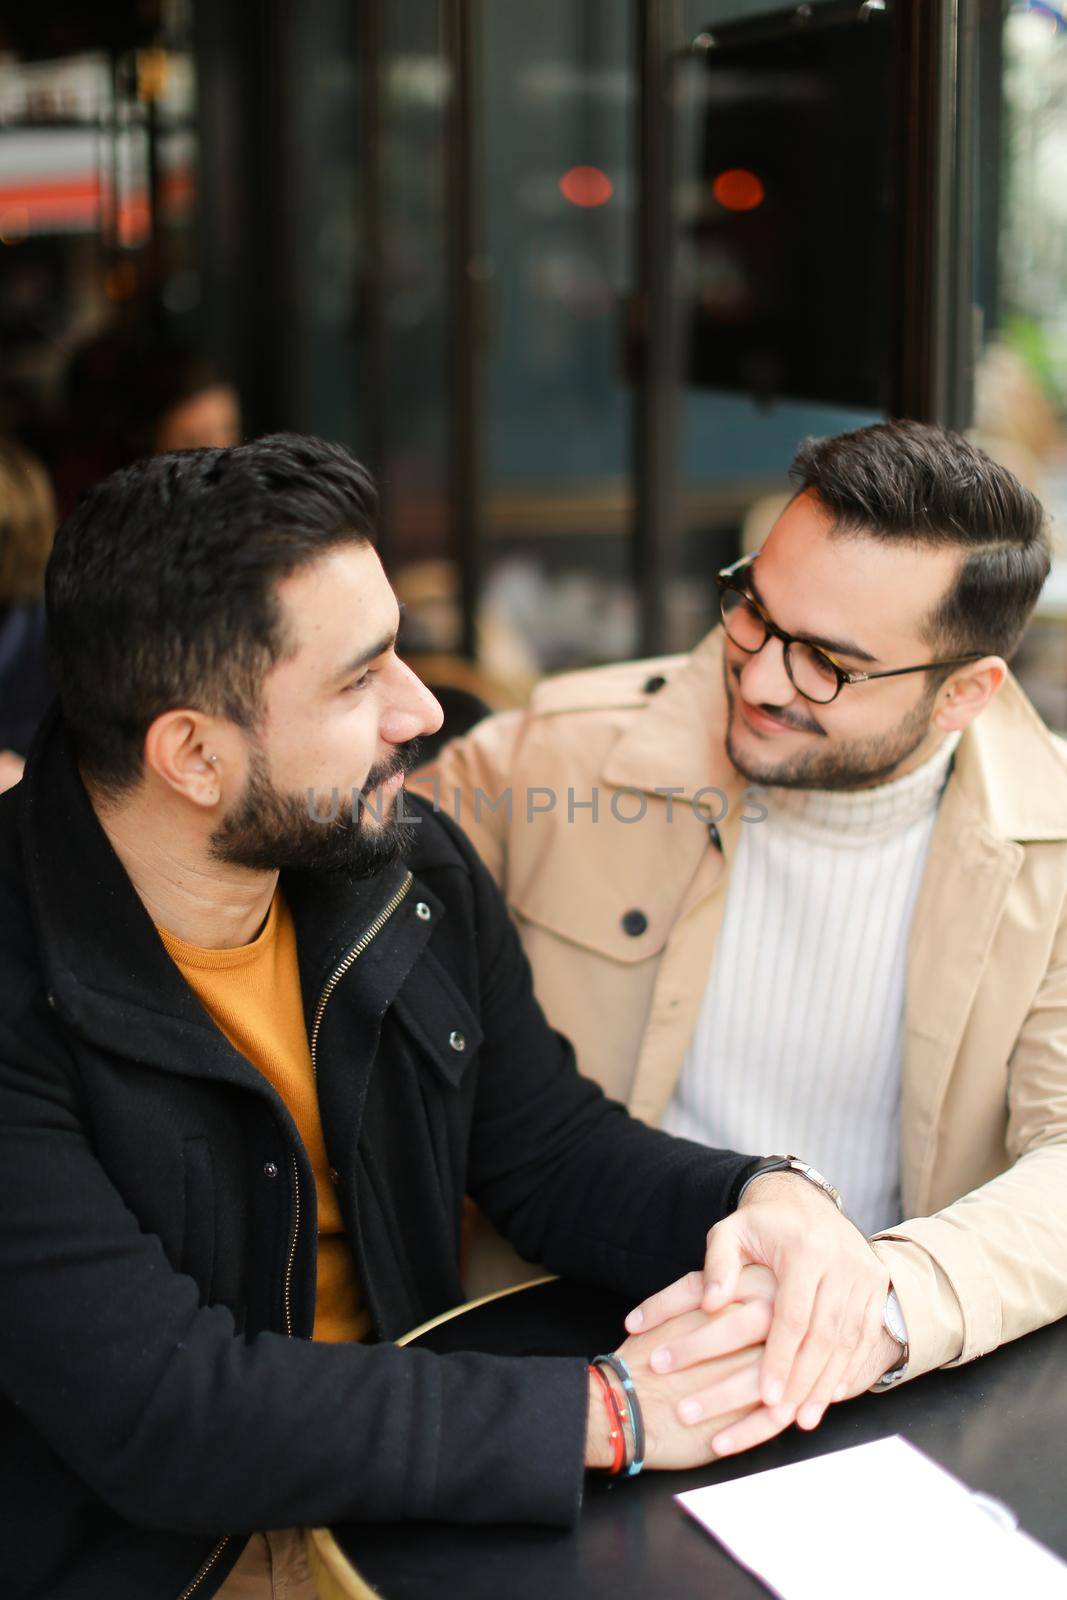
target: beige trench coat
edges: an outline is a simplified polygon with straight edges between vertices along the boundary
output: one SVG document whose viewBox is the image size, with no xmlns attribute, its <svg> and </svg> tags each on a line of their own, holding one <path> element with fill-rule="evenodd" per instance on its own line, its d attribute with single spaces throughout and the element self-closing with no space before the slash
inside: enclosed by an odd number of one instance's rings
<svg viewBox="0 0 1067 1600">
<path fill-rule="evenodd" d="M 901 1183 L 906 1222 L 878 1236 L 875 1248 L 890 1271 L 906 1316 L 911 1352 L 907 1376 L 971 1359 L 1067 1313 L 1067 760 L 1011 678 L 963 736 L 936 823 L 910 937 L 903 1081 Z M 691 655 L 593 670 L 548 681 L 536 691 L 530 711 L 499 714 L 451 745 L 413 784 L 461 822 L 504 891 L 533 968 L 537 992 L 552 1023 L 574 1041 L 580 1067 L 649 1123 L 659 1120 L 672 1094 L 705 990 L 739 832 L 760 810 L 724 753 L 725 701 L 719 637 L 713 632 Z"/>
</svg>

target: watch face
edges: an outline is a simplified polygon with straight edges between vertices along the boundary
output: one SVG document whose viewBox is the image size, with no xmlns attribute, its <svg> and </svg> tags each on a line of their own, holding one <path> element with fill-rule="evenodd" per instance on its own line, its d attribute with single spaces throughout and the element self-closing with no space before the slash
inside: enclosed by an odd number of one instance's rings
<svg viewBox="0 0 1067 1600">
<path fill-rule="evenodd" d="M 890 1290 L 887 1300 L 884 1317 L 884 1324 L 887 1330 L 902 1346 L 906 1347 L 908 1343 L 907 1329 L 897 1295 L 894 1290 Z"/>
</svg>

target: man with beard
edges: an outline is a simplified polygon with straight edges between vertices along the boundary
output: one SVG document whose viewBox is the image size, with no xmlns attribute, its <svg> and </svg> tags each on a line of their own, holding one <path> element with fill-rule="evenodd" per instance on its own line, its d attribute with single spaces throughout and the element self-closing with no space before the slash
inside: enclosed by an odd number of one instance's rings
<svg viewBox="0 0 1067 1600">
<path fill-rule="evenodd" d="M 1067 1313 L 1067 783 L 1062 744 L 1044 728 L 1007 668 L 1050 567 L 1041 506 L 1010 474 L 953 432 L 897 421 L 803 445 L 792 467 L 797 490 L 759 552 L 718 574 L 721 625 L 688 656 L 576 674 L 541 686 L 529 712 L 490 718 L 413 781 L 464 826 L 505 891 L 549 1018 L 574 1041 L 579 1065 L 641 1118 L 698 1141 L 774 1151 L 801 1150 L 833 1178 L 893 1280 L 883 1314 L 898 1342 L 881 1385 L 968 1360 Z M 807 1428 L 856 1384 L 856 1367 L 807 1359 L 803 1349 L 782 1397 L 765 1362 L 762 1396 Z M 484 1279 L 517 1274 L 485 1235 L 474 1257 Z M 701 1353 L 703 1332 L 653 1357 L 675 1369 Z M 765 1414 L 732 1429 L 735 1449 L 765 1437 Z M 688 1303 L 681 1289 L 660 1304 L 676 1312 Z"/>
<path fill-rule="evenodd" d="M 765 1172 L 754 1159 L 670 1138 L 635 1121 L 575 1071 L 571 1047 L 545 1024 L 501 896 L 460 831 L 421 805 L 404 821 L 397 807 L 416 737 L 439 727 L 437 702 L 396 656 L 399 609 L 372 546 L 375 494 L 366 473 L 338 446 L 281 435 L 238 448 L 165 454 L 116 474 L 87 495 L 59 533 L 47 577 L 48 624 L 60 697 L 31 750 L 23 781 L 0 801 L 0 1165 L 5 1179 L 0 1254 L 0 1426 L 6 1592 L 55 1600 L 313 1594 L 296 1527 L 346 1519 L 573 1522 L 586 1468 L 640 1469 L 640 1428 L 612 1371 L 574 1360 L 437 1357 L 387 1342 L 463 1299 L 457 1260 L 465 1188 L 521 1252 L 638 1299 L 692 1272 L 704 1302 L 669 1322 L 677 1336 L 706 1325 L 728 1354 L 667 1375 L 648 1364 L 659 1331 L 623 1339 L 651 1468 L 707 1462 L 728 1419 L 758 1414 L 761 1342 L 782 1316 L 823 1347 L 885 1292 L 887 1273 L 816 1174 Z M 800 1264 L 824 1285 L 820 1305 L 780 1290 L 772 1313 L 766 1269 L 800 1220 L 806 1236 Z M 677 1409 L 729 1378 L 735 1401 L 692 1430 Z"/>
</svg>

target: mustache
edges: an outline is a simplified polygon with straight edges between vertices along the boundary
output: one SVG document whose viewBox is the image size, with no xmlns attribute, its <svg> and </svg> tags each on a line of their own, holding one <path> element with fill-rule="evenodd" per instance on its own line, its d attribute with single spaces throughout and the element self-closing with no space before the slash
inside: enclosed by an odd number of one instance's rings
<svg viewBox="0 0 1067 1600">
<path fill-rule="evenodd" d="M 825 730 L 812 718 L 807 718 L 793 711 L 766 703 L 761 703 L 758 708 L 790 729 L 825 736 Z M 740 693 L 740 683 L 741 667 L 731 666 L 730 675 L 733 679 L 737 692 Z"/>
<path fill-rule="evenodd" d="M 414 739 L 407 744 L 398 748 L 388 760 L 376 764 L 371 770 L 360 792 L 365 799 L 374 793 L 379 787 L 390 779 L 400 774 L 409 772 L 417 765 L 420 751 L 420 740 Z"/>
</svg>

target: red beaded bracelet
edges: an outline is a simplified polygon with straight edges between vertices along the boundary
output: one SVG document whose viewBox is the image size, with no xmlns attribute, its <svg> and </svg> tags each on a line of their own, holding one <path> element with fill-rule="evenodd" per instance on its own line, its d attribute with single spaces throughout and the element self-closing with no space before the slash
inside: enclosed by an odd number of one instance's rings
<svg viewBox="0 0 1067 1600">
<path fill-rule="evenodd" d="M 587 1371 L 595 1376 L 602 1390 L 609 1421 L 609 1436 L 614 1452 L 612 1464 L 607 1470 L 609 1475 L 616 1476 L 620 1474 L 626 1462 L 626 1441 L 621 1409 L 612 1385 L 600 1368 L 590 1364 Z"/>
</svg>

